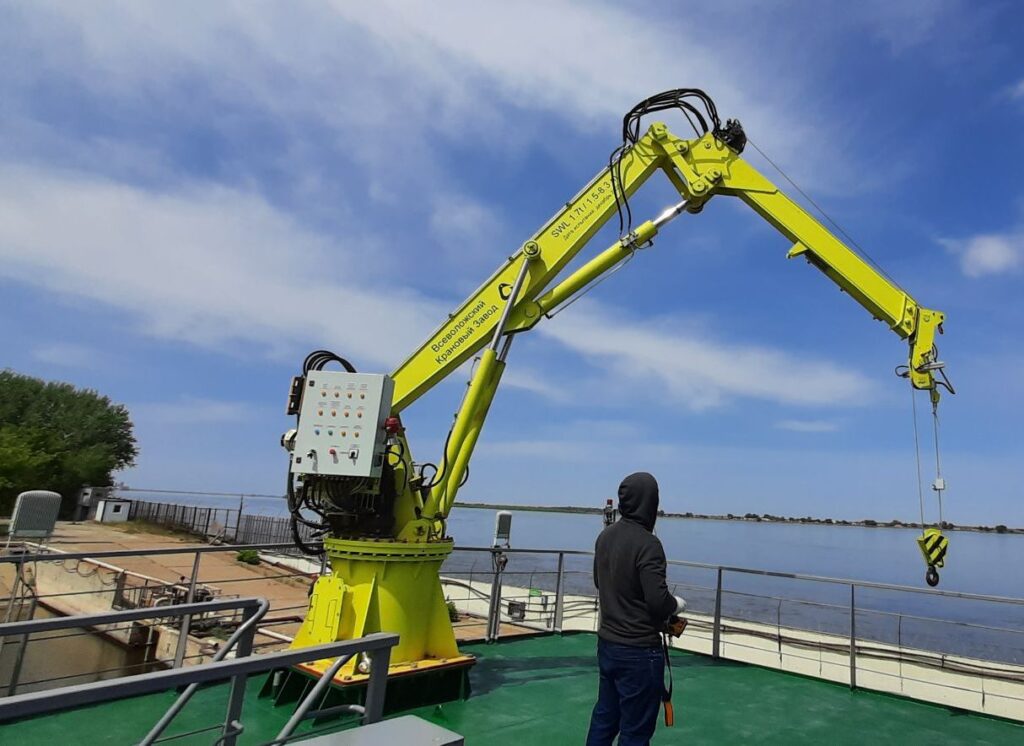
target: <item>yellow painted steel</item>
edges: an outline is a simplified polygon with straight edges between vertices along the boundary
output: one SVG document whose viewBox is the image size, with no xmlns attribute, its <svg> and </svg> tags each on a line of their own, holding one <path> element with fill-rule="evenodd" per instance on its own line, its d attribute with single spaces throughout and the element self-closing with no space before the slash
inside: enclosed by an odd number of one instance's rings
<svg viewBox="0 0 1024 746">
<path fill-rule="evenodd" d="M 591 284 L 631 256 L 637 250 L 652 240 L 657 235 L 658 230 L 652 221 L 645 221 L 626 238 L 618 241 L 579 268 L 554 288 L 533 301 L 520 302 L 513 312 L 507 327 L 508 333 L 522 331 L 533 327 L 548 313 L 572 298 L 575 294 Z"/>
<path fill-rule="evenodd" d="M 325 543 L 332 574 L 322 576 L 315 582 L 305 620 L 290 647 L 300 648 L 332 641 L 353 639 L 375 632 L 398 632 L 400 639 L 391 656 L 391 669 L 396 670 L 470 664 L 474 658 L 459 654 L 439 576 L 439 568 L 453 548 L 451 540 L 422 543 L 387 541 L 327 539 Z M 342 668 L 338 676 L 341 681 L 352 681 L 360 672 L 355 658 Z M 307 666 L 311 671 L 323 672 L 332 662 L 323 659 Z"/>
<path fill-rule="evenodd" d="M 943 567 L 945 558 L 948 548 L 949 541 L 941 532 L 938 528 L 925 528 L 922 533 L 916 540 L 928 567 Z"/>
<path fill-rule="evenodd" d="M 656 140 L 688 186 L 684 192 L 694 206 L 702 205 L 715 194 L 737 196 L 794 244 L 788 254 L 790 258 L 801 256 L 821 271 L 871 313 L 873 317 L 884 322 L 901 337 L 912 339 L 909 363 L 911 381 L 916 388 L 937 391 L 932 373 L 921 368 L 931 361 L 935 330 L 941 327 L 944 317 L 941 312 L 921 307 L 909 294 L 869 264 L 806 211 L 737 154 L 709 134 L 695 141 L 680 140 L 660 129 Z"/>
</svg>

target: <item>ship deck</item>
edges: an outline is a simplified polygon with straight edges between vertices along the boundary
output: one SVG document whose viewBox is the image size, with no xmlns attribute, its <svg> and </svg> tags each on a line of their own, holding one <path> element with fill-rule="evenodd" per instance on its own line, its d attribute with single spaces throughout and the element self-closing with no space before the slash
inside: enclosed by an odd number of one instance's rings
<svg viewBox="0 0 1024 746">
<path fill-rule="evenodd" d="M 676 724 L 672 729 L 659 722 L 655 743 L 742 743 L 829 744 L 892 743 L 1001 744 L 1024 742 L 1024 726 L 1011 722 L 831 683 L 750 665 L 673 650 Z M 524 637 L 498 643 L 463 645 L 463 650 L 480 658 L 471 672 L 472 695 L 465 700 L 406 711 L 465 735 L 468 744 L 583 743 L 597 687 L 594 634 Z M 28 746 L 39 744 L 123 744 L 137 742 L 176 697 L 170 692 L 82 708 L 0 726 L 0 741 Z M 271 700 L 258 698 L 263 677 L 252 678 L 242 717 L 245 728 L 239 744 L 260 744 L 271 740 L 291 715 L 291 707 L 274 707 Z M 169 736 L 213 725 L 223 717 L 227 684 L 201 690 L 164 735 Z M 295 735 L 346 727 L 342 721 L 315 726 L 307 720 Z M 173 744 L 208 744 L 216 740 L 211 732 L 172 740 Z"/>
</svg>

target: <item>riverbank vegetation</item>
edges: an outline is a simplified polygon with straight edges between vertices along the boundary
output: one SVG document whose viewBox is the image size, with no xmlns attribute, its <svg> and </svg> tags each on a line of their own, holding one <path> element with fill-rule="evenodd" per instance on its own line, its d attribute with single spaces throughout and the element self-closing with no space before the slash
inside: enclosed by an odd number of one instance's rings
<svg viewBox="0 0 1024 746">
<path fill-rule="evenodd" d="M 668 512 L 661 510 L 658 517 L 683 519 L 718 520 L 839 526 L 855 526 L 876 528 L 921 528 L 921 523 L 896 520 L 880 521 L 874 519 L 848 520 L 810 517 L 788 517 L 769 514 L 760 514 L 748 513 L 741 515 L 729 513 L 720 515 L 689 512 Z M 603 515 L 604 507 L 564 506 L 534 506 L 465 502 L 456 502 L 457 506 L 467 508 L 540 512 L 587 514 Z M 1000 524 L 994 526 L 974 525 L 959 525 L 946 521 L 942 525 L 943 530 L 955 530 L 1005 534 L 1024 534 L 1024 527 L 1013 528 Z"/>
</svg>

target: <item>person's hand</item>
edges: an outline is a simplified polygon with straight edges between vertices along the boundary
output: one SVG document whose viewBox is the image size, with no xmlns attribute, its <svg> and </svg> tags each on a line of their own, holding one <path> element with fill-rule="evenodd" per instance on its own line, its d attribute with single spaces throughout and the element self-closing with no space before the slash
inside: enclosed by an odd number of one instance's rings
<svg viewBox="0 0 1024 746">
<path fill-rule="evenodd" d="M 677 638 L 682 635 L 687 625 L 687 620 L 677 615 L 673 615 L 666 624 L 663 632 Z"/>
</svg>

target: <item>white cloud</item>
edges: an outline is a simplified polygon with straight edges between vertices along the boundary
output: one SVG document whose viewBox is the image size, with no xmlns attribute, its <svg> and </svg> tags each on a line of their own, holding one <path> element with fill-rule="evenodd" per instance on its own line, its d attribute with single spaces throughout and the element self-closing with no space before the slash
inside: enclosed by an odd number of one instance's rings
<svg viewBox="0 0 1024 746">
<path fill-rule="evenodd" d="M 25 13 L 10 42 L 25 64 L 8 70 L 28 90 L 45 69 L 81 79 L 86 88 L 137 106 L 161 106 L 180 97 L 182 85 L 227 104 L 263 111 L 281 122 L 317 123 L 329 136 L 317 146 L 339 148 L 365 166 L 371 194 L 398 203 L 401 195 L 450 177 L 435 161 L 430 139 L 439 137 L 507 152 L 535 143 L 561 154 L 563 143 L 546 141 L 536 112 L 553 114 L 577 129 L 615 133 L 622 114 L 640 98 L 679 85 L 704 88 L 714 97 L 723 116 L 741 117 L 752 137 L 805 183 L 817 182 L 818 165 L 827 162 L 831 189 L 844 189 L 855 180 L 839 177 L 847 152 L 832 133 L 829 116 L 806 89 L 815 69 L 799 64 L 789 66 L 763 53 L 759 26 L 752 24 L 719 35 L 721 16 L 652 10 L 658 21 L 611 3 L 582 6 L 563 0 L 510 4 L 458 0 L 443 3 L 384 0 L 372 3 L 261 5 L 257 11 L 245 4 L 86 4 L 42 3 Z M 230 119 L 202 124 L 221 132 L 234 126 Z M 304 147 L 296 142 L 286 156 L 293 157 Z M 684 131 L 685 123 L 677 116 L 672 126 Z M 398 175 L 411 183 L 399 187 Z"/>
<path fill-rule="evenodd" d="M 788 419 L 777 422 L 775 426 L 776 428 L 790 431 L 808 433 L 819 433 L 834 432 L 840 428 L 837 423 L 829 420 L 802 420 Z"/>
<path fill-rule="evenodd" d="M 1018 99 L 1024 99 L 1024 78 L 1012 86 L 1010 90 L 1010 94 L 1011 98 Z"/>
<path fill-rule="evenodd" d="M 260 416 L 261 407 L 255 407 L 243 403 L 184 396 L 173 402 L 142 403 L 128 406 L 133 418 L 144 425 L 204 425 L 241 422 Z"/>
<path fill-rule="evenodd" d="M 31 350 L 32 357 L 39 361 L 68 368 L 89 369 L 101 367 L 104 357 L 99 351 L 87 346 L 75 343 L 59 342 L 38 345 Z"/>
<path fill-rule="evenodd" d="M 967 276 L 974 278 L 996 274 L 1003 274 L 1019 269 L 1024 257 L 1024 233 L 1007 233 L 1005 234 L 981 234 L 965 239 L 944 239 L 939 242 L 959 257 L 962 272 Z"/>
<path fill-rule="evenodd" d="M 873 395 L 873 387 L 863 375 L 823 360 L 803 357 L 768 347 L 720 341 L 690 330 L 680 320 L 652 319 L 644 322 L 628 320 L 623 312 L 582 301 L 552 324 L 538 327 L 542 332 L 583 355 L 617 378 L 616 389 L 631 386 L 641 391 L 652 384 L 676 401 L 697 410 L 719 405 L 736 398 L 750 398 L 797 405 L 851 405 L 861 403 Z"/>
<path fill-rule="evenodd" d="M 42 4 L 23 14 L 24 25 L 6 32 L 20 52 L 8 73 L 16 91 L 31 90 L 45 70 L 79 81 L 87 91 L 133 110 L 162 105 L 187 123 L 194 113 L 176 103 L 187 93 L 267 115 L 286 130 L 285 170 L 309 178 L 305 188 L 317 197 L 317 175 L 303 172 L 332 147 L 362 165 L 363 172 L 336 175 L 353 201 L 330 207 L 358 217 L 367 195 L 444 239 L 497 221 L 499 212 L 459 192 L 455 173 L 437 163 L 438 144 L 458 141 L 462 148 L 487 147 L 495 154 L 539 143 L 577 164 L 571 147 L 545 139 L 537 112 L 559 117 L 573 129 L 614 133 L 621 113 L 644 94 L 679 85 L 699 85 L 714 95 L 724 116 L 740 116 L 755 139 L 782 162 L 834 177 L 842 168 L 832 128 L 799 76 L 780 76 L 752 41 L 753 27 L 724 38 L 708 34 L 722 18 L 669 20 L 655 24 L 615 5 L 579 6 L 560 1 L 531 4 L 383 2 L 261 6 L 258 13 L 244 5 Z M 207 345 L 255 342 L 272 351 L 293 344 L 334 346 L 375 365 L 395 363 L 449 307 L 387 282 L 387 299 L 367 290 L 400 267 L 408 277 L 436 260 L 417 251 L 373 251 L 359 235 L 332 242 L 249 190 L 176 183 L 168 163 L 162 194 L 100 178 L 53 174 L 39 168 L 9 169 L 0 180 L 0 273 L 59 292 L 97 299 L 135 314 L 148 332 Z M 712 406 L 737 396 L 813 404 L 858 400 L 868 387 L 862 377 L 831 364 L 760 348 L 606 319 L 596 324 L 566 316 L 551 334 L 606 369 L 628 368 L 628 375 L 663 382 L 674 397 L 692 407 Z M 150 149 L 138 146 L 114 168 L 157 181 L 140 166 Z M 512 372 L 509 382 L 555 399 L 561 394 L 554 385 Z M 226 117 L 202 125 L 229 135 L 238 121 Z M 301 140 L 311 127 L 326 136 L 312 148 Z M 475 236 L 461 247 L 476 252 L 482 242 Z M 96 158 L 75 164 L 99 171 Z M 409 217 L 418 205 L 427 214 Z"/>
<path fill-rule="evenodd" d="M 502 375 L 502 386 L 515 388 L 533 393 L 554 402 L 567 402 L 570 398 L 570 392 L 559 386 L 555 383 L 545 379 L 541 372 L 517 365 L 509 365 Z"/>
<path fill-rule="evenodd" d="M 404 288 L 388 287 L 386 294 L 366 290 L 375 274 L 374 255 L 358 237 L 348 236 L 353 245 L 334 243 L 304 228 L 257 197 L 237 190 L 199 185 L 159 194 L 99 179 L 10 168 L 0 173 L 0 274 L 53 292 L 91 299 L 128 312 L 151 334 L 209 346 L 237 343 L 257 343 L 262 351 L 292 351 L 292 345 L 321 345 L 346 351 L 353 359 L 377 365 L 392 364 L 426 334 L 433 319 L 441 318 L 441 307 Z"/>
</svg>

